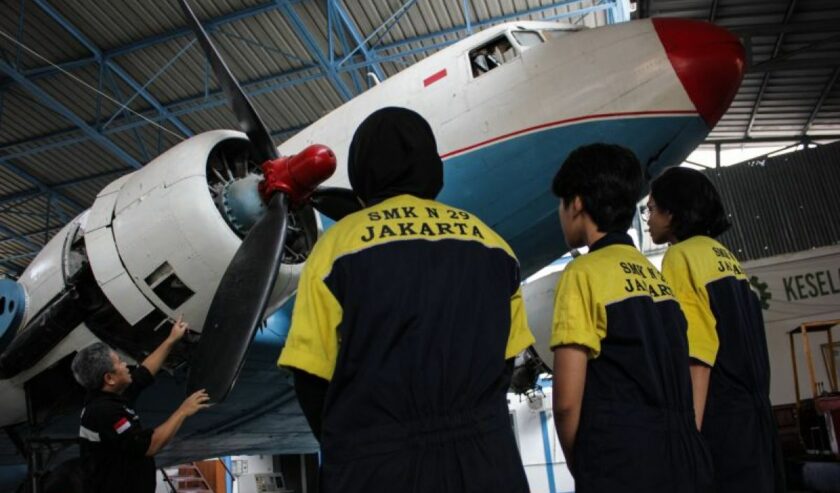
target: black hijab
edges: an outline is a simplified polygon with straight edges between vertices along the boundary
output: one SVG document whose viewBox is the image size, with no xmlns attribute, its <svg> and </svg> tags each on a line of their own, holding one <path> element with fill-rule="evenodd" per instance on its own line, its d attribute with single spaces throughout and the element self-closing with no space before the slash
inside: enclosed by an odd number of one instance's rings
<svg viewBox="0 0 840 493">
<path fill-rule="evenodd" d="M 443 165 L 438 153 L 435 139 L 431 128 L 424 118 L 415 112 L 404 108 L 390 107 L 378 110 L 366 118 L 356 130 L 349 149 L 348 166 L 349 179 L 354 192 L 369 206 L 398 195 L 409 194 L 422 198 L 434 199 L 443 187 Z"/>
</svg>

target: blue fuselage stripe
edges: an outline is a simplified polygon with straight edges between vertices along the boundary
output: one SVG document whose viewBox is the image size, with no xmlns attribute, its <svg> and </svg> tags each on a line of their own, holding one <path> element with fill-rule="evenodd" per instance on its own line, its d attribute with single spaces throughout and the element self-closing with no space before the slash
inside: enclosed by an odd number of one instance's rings
<svg viewBox="0 0 840 493">
<path fill-rule="evenodd" d="M 566 250 L 557 216 L 557 200 L 550 191 L 552 178 L 569 153 L 580 146 L 598 142 L 622 145 L 634 151 L 642 164 L 647 180 L 652 179 L 666 167 L 679 164 L 705 137 L 709 130 L 702 119 L 695 115 L 665 115 L 590 120 L 524 134 L 448 158 L 444 167 L 444 188 L 439 197 L 440 201 L 474 213 L 503 236 L 511 245 L 522 262 L 524 271 L 532 271 L 560 257 Z"/>
</svg>

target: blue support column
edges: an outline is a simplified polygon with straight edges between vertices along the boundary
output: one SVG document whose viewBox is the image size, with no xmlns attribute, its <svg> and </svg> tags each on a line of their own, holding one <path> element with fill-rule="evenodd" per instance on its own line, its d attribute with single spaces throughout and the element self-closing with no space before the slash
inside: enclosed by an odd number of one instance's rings
<svg viewBox="0 0 840 493">
<path fill-rule="evenodd" d="M 357 46 L 356 50 L 360 50 L 365 59 L 369 63 L 377 78 L 382 82 L 385 78 L 385 74 L 380 65 L 374 61 L 374 57 L 366 47 L 367 40 L 363 38 L 349 14 L 346 10 L 341 0 L 329 0 L 342 22 L 344 24 Z"/>
<path fill-rule="evenodd" d="M 225 474 L 226 482 L 226 493 L 233 493 L 233 479 L 231 475 L 232 465 L 231 456 L 225 456 L 224 461 L 226 468 L 226 476 Z"/>
<path fill-rule="evenodd" d="M 471 18 L 471 14 L 468 3 L 469 0 L 463 0 L 462 5 L 464 18 L 465 18 L 466 31 L 468 35 L 472 34 Z"/>
<path fill-rule="evenodd" d="M 98 129 L 101 120 L 102 114 L 102 99 L 105 71 L 106 70 L 104 65 L 100 64 L 99 67 L 97 82 L 97 95 L 96 99 L 95 120 L 95 125 Z"/>
<path fill-rule="evenodd" d="M 46 244 L 49 238 L 49 232 L 48 230 L 50 223 L 52 213 L 52 209 L 53 195 L 48 193 L 47 198 L 47 204 L 45 217 L 44 224 L 44 236 L 43 243 Z"/>
<path fill-rule="evenodd" d="M 308 50 L 315 58 L 344 101 L 348 101 L 354 97 L 352 93 L 338 73 L 337 73 L 335 65 L 330 63 L 315 40 L 312 34 L 307 28 L 297 13 L 288 1 L 282 0 L 276 0 L 277 5 L 287 19 L 291 24 L 296 34 L 301 38 Z"/>
<path fill-rule="evenodd" d="M 338 31 L 339 39 L 342 45 L 343 53 L 348 54 L 353 51 L 347 39 L 347 36 L 344 29 L 339 25 Z M 354 70 L 349 72 L 354 84 L 357 95 L 363 91 L 358 73 Z M 331 65 L 336 66 L 333 54 L 331 53 Z M 329 4 L 328 6 L 330 11 L 334 10 Z"/>
<path fill-rule="evenodd" d="M 45 0 L 34 0 L 36 4 L 89 50 L 100 63 L 105 65 L 115 74 L 126 83 L 154 108 L 165 116 L 177 128 L 188 137 L 192 136 L 193 132 L 177 118 L 168 114 L 164 106 L 160 103 L 126 72 L 110 59 L 104 57 L 101 50 L 96 46 L 79 30 L 74 26 L 53 7 Z"/>
<path fill-rule="evenodd" d="M 59 102 L 35 84 L 30 81 L 4 61 L 0 60 L 0 71 L 13 79 L 24 89 L 32 95 L 48 108 L 58 113 L 78 127 L 92 140 L 96 142 L 106 150 L 130 166 L 137 168 L 141 168 L 141 163 L 127 153 L 103 135 L 92 128 L 81 118 Z"/>
<path fill-rule="evenodd" d="M 17 39 L 19 43 L 16 45 L 15 54 L 15 60 L 14 65 L 17 69 L 21 66 L 20 62 L 22 54 L 23 39 L 23 35 L 25 22 L 25 0 L 20 0 L 19 7 L 19 17 Z"/>
</svg>

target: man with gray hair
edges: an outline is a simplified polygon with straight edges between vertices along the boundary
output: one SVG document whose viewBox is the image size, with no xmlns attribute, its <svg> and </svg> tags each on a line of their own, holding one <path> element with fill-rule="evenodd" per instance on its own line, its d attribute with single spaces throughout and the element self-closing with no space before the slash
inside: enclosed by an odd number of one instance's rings
<svg viewBox="0 0 840 493">
<path fill-rule="evenodd" d="M 179 318 L 172 327 L 168 338 L 136 368 L 131 371 L 117 353 L 101 342 L 93 344 L 83 349 L 75 356 L 71 366 L 75 379 L 88 391 L 81 417 L 80 431 L 82 460 L 86 467 L 86 491 L 93 493 L 117 492 L 130 493 L 151 493 L 155 491 L 155 464 L 153 456 L 174 437 L 186 418 L 209 406 L 207 392 L 202 389 L 189 396 L 165 422 L 152 430 L 143 429 L 138 416 L 133 407 L 140 392 L 151 384 L 175 343 L 182 338 L 189 326 Z"/>
</svg>

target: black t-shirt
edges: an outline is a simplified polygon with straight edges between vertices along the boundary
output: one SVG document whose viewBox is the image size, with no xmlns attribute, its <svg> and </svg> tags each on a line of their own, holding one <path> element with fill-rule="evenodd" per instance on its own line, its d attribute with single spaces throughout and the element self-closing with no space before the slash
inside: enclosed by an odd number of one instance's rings
<svg viewBox="0 0 840 493">
<path fill-rule="evenodd" d="M 145 455 L 150 445 L 153 430 L 144 430 L 139 417 L 133 409 L 134 403 L 139 393 L 153 382 L 154 378 L 148 370 L 142 365 L 131 371 L 132 383 L 122 394 L 118 394 L 97 390 L 89 393 L 81 416 L 80 432 L 81 442 L 81 457 L 87 473 L 87 484 L 90 492 L 152 493 L 155 491 L 155 465 L 154 458 Z"/>
</svg>

